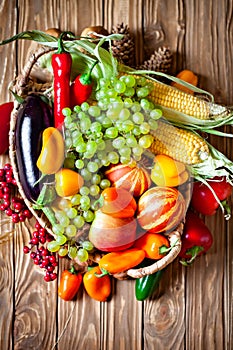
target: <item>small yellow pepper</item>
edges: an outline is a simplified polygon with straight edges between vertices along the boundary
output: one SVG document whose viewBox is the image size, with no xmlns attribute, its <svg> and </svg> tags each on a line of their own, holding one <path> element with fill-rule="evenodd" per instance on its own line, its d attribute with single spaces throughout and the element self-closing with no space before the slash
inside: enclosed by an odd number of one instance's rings
<svg viewBox="0 0 233 350">
<path fill-rule="evenodd" d="M 48 174 L 54 174 L 62 167 L 64 160 L 65 149 L 64 140 L 62 135 L 60 131 L 56 128 L 52 127 L 48 127 L 43 131 L 42 138 L 42 149 L 37 161 L 37 166 L 42 174 L 50 175 Z"/>
</svg>

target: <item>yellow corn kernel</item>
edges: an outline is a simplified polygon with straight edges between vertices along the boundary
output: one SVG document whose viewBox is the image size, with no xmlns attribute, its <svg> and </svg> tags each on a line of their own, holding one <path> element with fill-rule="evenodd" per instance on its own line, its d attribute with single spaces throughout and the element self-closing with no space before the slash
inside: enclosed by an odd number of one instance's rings
<svg viewBox="0 0 233 350">
<path fill-rule="evenodd" d="M 150 149 L 154 154 L 164 154 L 173 158 L 173 159 L 189 165 L 193 165 L 199 163 L 203 161 L 208 157 L 209 153 L 209 149 L 207 144 L 204 139 L 200 136 L 196 134 L 191 131 L 178 128 L 164 121 L 159 120 L 157 129 L 150 132 L 154 139 Z"/>
</svg>

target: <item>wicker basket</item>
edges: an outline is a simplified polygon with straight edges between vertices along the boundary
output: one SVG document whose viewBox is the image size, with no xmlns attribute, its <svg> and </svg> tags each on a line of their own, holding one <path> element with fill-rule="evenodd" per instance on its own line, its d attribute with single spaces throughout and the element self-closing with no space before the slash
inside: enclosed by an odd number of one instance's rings
<svg viewBox="0 0 233 350">
<path fill-rule="evenodd" d="M 168 254 L 159 260 L 155 261 L 155 263 L 149 266 L 137 269 L 138 268 L 122 271 L 123 272 L 113 276 L 118 279 L 126 279 L 130 277 L 135 278 L 139 278 L 143 276 L 151 274 L 166 267 L 168 265 L 177 257 L 181 249 L 181 237 L 183 230 L 184 222 L 181 222 L 175 230 L 166 234 L 171 247 L 172 247 Z M 51 51 L 51 48 L 41 46 L 38 50 L 31 54 L 22 72 L 15 80 L 12 84 L 12 90 L 18 95 L 24 97 L 31 93 L 41 93 L 49 87 L 52 82 L 40 83 L 35 77 L 33 78 L 31 74 L 33 67 L 41 56 Z M 17 161 L 16 162 L 15 139 L 15 129 L 19 106 L 21 105 L 15 100 L 13 111 L 11 117 L 9 140 L 10 147 L 9 152 L 10 160 L 12 165 L 13 171 L 18 187 L 19 192 L 25 202 L 25 203 L 36 219 L 44 227 L 53 235 L 54 235 L 48 220 L 42 211 L 34 209 L 32 204 L 26 197 L 20 182 Z M 90 264 L 97 263 L 99 259 L 103 256 L 104 252 L 98 251 L 90 257 Z M 187 204 L 190 200 L 186 198 Z M 81 230 L 80 235 L 83 234 Z M 189 192 L 189 188 L 187 192 Z"/>
</svg>

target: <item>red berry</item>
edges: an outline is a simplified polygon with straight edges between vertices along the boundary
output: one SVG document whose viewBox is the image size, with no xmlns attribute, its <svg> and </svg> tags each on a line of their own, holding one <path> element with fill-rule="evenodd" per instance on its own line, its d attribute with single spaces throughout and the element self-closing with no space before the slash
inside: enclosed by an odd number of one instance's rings
<svg viewBox="0 0 233 350">
<path fill-rule="evenodd" d="M 33 245 L 37 245 L 39 243 L 39 239 L 37 237 L 33 237 L 31 240 L 31 242 Z"/>
<path fill-rule="evenodd" d="M 6 215 L 8 216 L 12 216 L 13 212 L 11 208 L 9 208 L 5 210 Z"/>
<path fill-rule="evenodd" d="M 28 246 L 24 246 L 23 250 L 25 254 L 28 254 L 30 252 L 30 248 Z"/>
<path fill-rule="evenodd" d="M 57 274 L 55 273 L 51 273 L 50 276 L 51 279 L 54 280 L 57 278 Z"/>
<path fill-rule="evenodd" d="M 46 282 L 50 282 L 52 280 L 50 276 L 51 275 L 46 275 L 45 274 L 44 279 Z"/>
<path fill-rule="evenodd" d="M 13 213 L 12 215 L 12 219 L 13 223 L 17 223 L 21 220 L 19 220 L 19 215 L 17 213 Z"/>
</svg>

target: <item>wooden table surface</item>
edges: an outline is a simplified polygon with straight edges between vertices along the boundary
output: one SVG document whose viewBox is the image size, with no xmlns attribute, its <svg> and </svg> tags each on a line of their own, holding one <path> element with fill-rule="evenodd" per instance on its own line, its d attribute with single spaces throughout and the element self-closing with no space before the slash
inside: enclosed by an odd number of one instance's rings
<svg viewBox="0 0 233 350">
<path fill-rule="evenodd" d="M 28 243 L 34 222 L 14 225 L 1 212 L 0 241 L 0 350 L 14 349 L 63 350 L 85 349 L 90 350 L 148 350 L 152 349 L 193 350 L 233 350 L 232 320 L 233 304 L 232 268 L 233 264 L 233 220 L 226 222 L 220 212 L 216 216 L 205 218 L 205 222 L 213 233 L 214 243 L 208 254 L 199 258 L 192 267 L 185 268 L 176 260 L 167 269 L 159 288 L 150 299 L 144 302 L 136 302 L 134 295 L 134 281 L 114 281 L 112 300 L 101 304 L 91 299 L 81 291 L 74 302 L 65 302 L 57 297 L 57 282 L 47 283 L 43 282 L 43 274 L 23 252 L 23 246 Z M 174 74 L 184 68 L 192 69 L 199 76 L 199 86 L 209 91 L 214 95 L 217 102 L 231 106 L 233 99 L 233 15 L 233 2 L 225 0 L 64 0 L 0 0 L 0 41 L 22 31 L 32 29 L 44 30 L 51 27 L 58 27 L 62 30 L 70 30 L 78 35 L 86 27 L 92 25 L 103 25 L 110 31 L 114 25 L 123 22 L 128 25 L 135 37 L 136 49 L 136 63 L 140 63 L 152 53 L 157 46 L 168 45 L 174 54 L 173 69 Z M 21 41 L 0 47 L 0 104 L 12 99 L 8 89 L 8 85 L 24 64 L 30 42 Z M 232 140 L 214 136 L 207 139 L 233 160 Z M 8 161 L 8 156 L 1 157 L 1 165 Z M 64 268 L 64 260 L 59 267 Z"/>
</svg>

